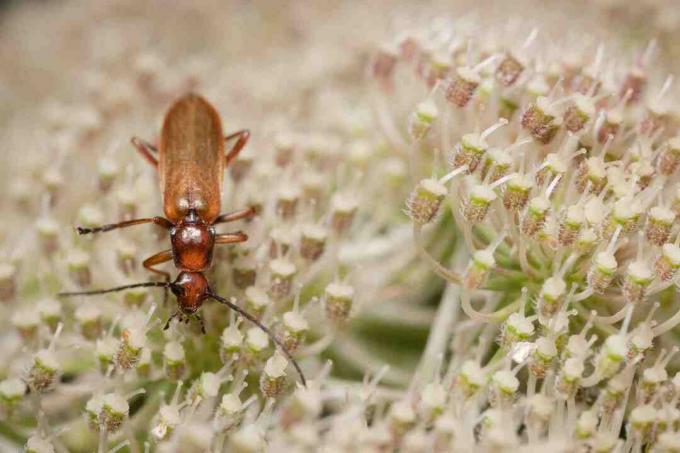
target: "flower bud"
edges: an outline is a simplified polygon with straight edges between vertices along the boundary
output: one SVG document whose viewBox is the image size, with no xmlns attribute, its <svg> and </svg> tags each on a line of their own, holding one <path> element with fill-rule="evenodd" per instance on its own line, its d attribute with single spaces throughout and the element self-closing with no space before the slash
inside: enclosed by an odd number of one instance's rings
<svg viewBox="0 0 680 453">
<path fill-rule="evenodd" d="M 269 336 L 257 327 L 253 327 L 247 330 L 246 335 L 245 346 L 247 351 L 253 356 L 258 356 L 262 354 L 269 346 Z"/>
<path fill-rule="evenodd" d="M 0 405 L 4 410 L 5 412 L 10 414 L 14 408 L 22 399 L 26 394 L 28 389 L 25 383 L 21 379 L 11 378 L 0 381 Z"/>
<path fill-rule="evenodd" d="M 661 154 L 658 160 L 657 165 L 658 170 L 661 175 L 668 176 L 672 175 L 676 170 L 680 164 L 680 136 L 671 139 L 667 142 L 665 150 Z"/>
<path fill-rule="evenodd" d="M 552 365 L 553 361 L 557 356 L 558 351 L 553 340 L 544 337 L 540 337 L 536 342 L 536 348 L 534 349 L 529 362 L 529 370 L 536 378 L 541 379 L 545 377 L 548 370 Z"/>
<path fill-rule="evenodd" d="M 530 200 L 522 220 L 521 229 L 523 234 L 532 237 L 542 228 L 545 223 L 548 211 L 550 207 L 550 202 L 545 197 L 539 196 Z"/>
<path fill-rule="evenodd" d="M 232 434 L 229 438 L 228 451 L 235 453 L 257 453 L 265 451 L 265 441 L 263 435 L 255 424 L 247 424 Z"/>
<path fill-rule="evenodd" d="M 648 287 L 654 279 L 654 275 L 651 268 L 644 261 L 636 261 L 629 264 L 626 275 L 624 279 L 623 290 L 623 294 L 626 301 L 633 303 L 637 303 L 643 300 L 646 296 L 646 292 Z"/>
<path fill-rule="evenodd" d="M 118 347 L 118 341 L 112 337 L 107 337 L 96 340 L 95 349 L 95 354 L 100 367 L 100 371 L 105 374 L 109 366 L 113 363 Z"/>
<path fill-rule="evenodd" d="M 680 246 L 671 243 L 667 243 L 662 246 L 660 255 L 655 263 L 655 270 L 661 280 L 666 281 L 670 280 L 676 275 L 677 271 L 680 267 Z"/>
<path fill-rule="evenodd" d="M 506 183 L 503 202 L 505 208 L 512 211 L 518 211 L 524 208 L 528 202 L 530 193 L 534 185 L 533 181 L 526 175 L 522 175 L 514 178 Z"/>
<path fill-rule="evenodd" d="M 139 191 L 129 187 L 125 186 L 118 188 L 115 192 L 115 196 L 120 212 L 120 216 L 124 219 L 129 220 L 135 218 L 136 216 L 138 204 Z"/>
<path fill-rule="evenodd" d="M 491 178 L 491 183 L 506 175 L 510 169 L 513 162 L 514 162 L 513 158 L 508 151 L 500 148 L 492 148 L 487 151 L 481 178 L 485 178 L 489 171 L 493 171 Z M 522 176 L 515 179 L 521 180 Z M 510 181 L 506 187 L 509 187 Z"/>
<path fill-rule="evenodd" d="M 581 413 L 576 422 L 576 425 L 574 433 L 578 439 L 588 439 L 592 437 L 596 432 L 599 421 L 597 414 L 592 410 L 586 410 Z"/>
<path fill-rule="evenodd" d="M 68 254 L 66 257 L 67 266 L 70 276 L 76 284 L 82 287 L 87 286 L 91 283 L 90 260 L 89 254 L 81 250 L 73 249 Z"/>
<path fill-rule="evenodd" d="M 488 148 L 488 144 L 482 137 L 480 134 L 470 133 L 464 135 L 456 146 L 455 153 L 453 157 L 452 166 L 455 168 L 460 168 L 467 165 L 467 172 L 470 173 L 474 172 Z"/>
<path fill-rule="evenodd" d="M 617 109 L 607 111 L 604 120 L 597 133 L 598 142 L 602 144 L 606 143 L 610 136 L 616 136 L 620 129 L 623 122 L 623 117 L 622 112 Z"/>
<path fill-rule="evenodd" d="M 97 170 L 100 190 L 103 192 L 109 191 L 115 179 L 119 173 L 120 169 L 116 161 L 115 161 L 110 158 L 105 156 L 100 159 L 97 164 Z"/>
<path fill-rule="evenodd" d="M 585 222 L 585 218 L 583 208 L 579 205 L 571 205 L 566 211 L 560 223 L 558 237 L 559 241 L 562 246 L 569 246 L 574 243 Z"/>
<path fill-rule="evenodd" d="M 435 104 L 430 101 L 426 101 L 419 104 L 414 112 L 410 116 L 408 126 L 410 136 L 413 140 L 418 141 L 424 138 L 430 130 L 434 121 L 438 118 L 438 110 Z"/>
<path fill-rule="evenodd" d="M 243 408 L 243 405 L 238 395 L 232 393 L 223 395 L 220 405 L 216 409 L 213 421 L 213 426 L 217 432 L 225 432 L 234 427 Z"/>
<path fill-rule="evenodd" d="M 594 436 L 591 442 L 590 452 L 595 453 L 615 453 L 618 443 L 618 438 L 614 434 L 607 432 L 597 432 Z"/>
<path fill-rule="evenodd" d="M 628 234 L 637 230 L 641 211 L 639 204 L 634 202 L 627 198 L 623 198 L 614 204 L 613 211 L 606 221 L 606 224 L 602 235 L 604 239 L 609 239 L 618 226 L 622 226 L 622 233 Z"/>
<path fill-rule="evenodd" d="M 455 386 L 462 394 L 465 399 L 471 398 L 480 389 L 487 383 L 487 376 L 477 363 L 467 360 L 463 364 L 460 372 L 456 378 L 455 382 Z"/>
<path fill-rule="evenodd" d="M 434 179 L 425 179 L 420 181 L 418 185 L 410 195 L 407 204 L 407 212 L 409 216 L 415 224 L 421 226 L 429 223 L 434 219 L 438 212 L 442 202 L 447 193 L 446 187 Z"/>
<path fill-rule="evenodd" d="M 390 82 L 393 75 L 394 69 L 398 60 L 398 51 L 390 46 L 382 46 L 374 57 L 371 66 L 371 75 L 384 84 Z"/>
<path fill-rule="evenodd" d="M 578 168 L 576 178 L 576 184 L 579 192 L 584 192 L 590 183 L 590 192 L 595 193 L 599 193 L 605 186 L 607 182 L 607 173 L 604 161 L 599 157 L 591 157 L 583 161 L 582 161 Z"/>
<path fill-rule="evenodd" d="M 331 283 L 325 287 L 325 311 L 328 318 L 337 323 L 343 323 L 349 318 L 353 304 L 354 292 L 354 288 L 346 284 L 340 283 Z"/>
<path fill-rule="evenodd" d="M 560 309 L 565 296 L 567 287 L 565 281 L 559 277 L 551 277 L 546 279 L 543 285 L 539 296 L 538 307 L 539 314 L 544 318 L 551 319 Z"/>
<path fill-rule="evenodd" d="M 630 412 L 629 421 L 629 426 L 632 434 L 638 438 L 642 442 L 648 441 L 651 436 L 657 416 L 657 412 L 653 405 L 642 405 L 637 407 L 636 407 Z"/>
<path fill-rule="evenodd" d="M 59 243 L 58 236 L 60 229 L 59 223 L 54 218 L 46 216 L 43 216 L 36 221 L 36 228 L 42 248 L 45 254 L 51 255 L 59 249 Z"/>
<path fill-rule="evenodd" d="M 598 253 L 594 258 L 593 262 L 588 274 L 588 284 L 595 294 L 603 294 L 604 292 L 610 285 L 615 276 L 618 265 L 614 255 L 606 251 Z"/>
<path fill-rule="evenodd" d="M 459 67 L 455 72 L 452 78 L 448 83 L 445 89 L 445 95 L 447 100 L 456 106 L 461 108 L 466 106 L 471 99 L 481 82 L 481 78 L 475 71 L 468 67 Z"/>
<path fill-rule="evenodd" d="M 592 99 L 586 96 L 577 94 L 574 98 L 574 104 L 567 109 L 564 115 L 564 123 L 567 130 L 574 133 L 581 131 L 594 116 L 596 111 Z"/>
<path fill-rule="evenodd" d="M 239 258 L 233 263 L 232 270 L 232 279 L 235 286 L 240 289 L 245 289 L 255 284 L 257 273 L 254 261 L 248 257 L 243 258 Z"/>
<path fill-rule="evenodd" d="M 216 398 L 219 393 L 219 390 L 222 383 L 220 377 L 214 373 L 210 372 L 203 372 L 200 377 L 201 378 L 195 380 L 194 383 L 187 393 L 187 398 L 196 406 L 204 400 Z"/>
<path fill-rule="evenodd" d="M 136 371 L 137 375 L 141 377 L 148 378 L 150 374 L 151 368 L 151 353 L 150 349 L 145 347 L 142 350 L 138 360 L 136 364 Z"/>
<path fill-rule="evenodd" d="M 146 337 L 145 332 L 140 329 L 135 328 L 131 329 L 126 329 L 122 332 L 121 337 L 115 357 L 115 362 L 118 367 L 124 369 L 130 369 L 134 367 L 140 359 L 142 350 L 146 343 Z"/>
<path fill-rule="evenodd" d="M 658 246 L 663 245 L 668 239 L 672 227 L 675 220 L 675 213 L 671 210 L 662 206 L 657 206 L 650 209 L 647 219 L 647 223 L 645 233 L 647 240 Z"/>
<path fill-rule="evenodd" d="M 181 379 L 185 372 L 186 366 L 185 352 L 183 347 L 179 342 L 171 341 L 166 344 L 163 350 L 163 357 L 164 371 L 167 377 L 172 380 L 177 380 Z"/>
<path fill-rule="evenodd" d="M 49 440 L 43 438 L 38 435 L 34 435 L 28 439 L 25 445 L 24 449 L 24 453 L 55 453 L 55 450 L 52 444 Z"/>
<path fill-rule="evenodd" d="M 38 351 L 33 357 L 32 363 L 27 372 L 24 380 L 32 392 L 42 393 L 51 389 L 57 380 L 60 372 L 61 372 L 59 364 L 53 352 L 46 349 Z"/>
<path fill-rule="evenodd" d="M 413 428 L 416 421 L 416 414 L 409 402 L 404 400 L 401 400 L 394 403 L 391 407 L 388 417 L 388 421 L 391 431 L 396 437 L 400 437 Z"/>
<path fill-rule="evenodd" d="M 599 242 L 599 239 L 596 232 L 593 228 L 587 228 L 581 230 L 577 239 L 574 245 L 578 254 L 582 255 L 587 255 L 593 252 Z"/>
<path fill-rule="evenodd" d="M 511 371 L 507 370 L 500 370 L 493 374 L 489 390 L 489 403 L 495 408 L 507 407 L 514 401 L 516 393 L 519 387 L 519 381 Z"/>
<path fill-rule="evenodd" d="M 475 289 L 480 287 L 484 282 L 488 273 L 496 264 L 493 254 L 493 250 L 485 249 L 475 252 L 467 268 L 463 281 L 463 286 L 467 289 Z"/>
<path fill-rule="evenodd" d="M 555 382 L 555 389 L 558 396 L 563 399 L 573 398 L 577 392 L 584 369 L 583 359 L 575 357 L 566 359 L 560 370 L 559 374 Z"/>
<path fill-rule="evenodd" d="M 267 398 L 275 398 L 281 394 L 284 389 L 286 375 L 285 370 L 288 364 L 286 358 L 277 351 L 272 357 L 267 360 L 262 374 L 260 380 L 260 390 Z"/>
<path fill-rule="evenodd" d="M 522 314 L 515 312 L 510 315 L 502 325 L 500 338 L 499 342 L 504 351 L 510 351 L 516 345 L 521 342 L 529 341 L 534 332 L 534 324 Z"/>
<path fill-rule="evenodd" d="M 246 310 L 254 316 L 260 319 L 269 305 L 271 304 L 271 300 L 266 292 L 255 286 L 250 286 L 245 291 L 244 296 Z"/>
<path fill-rule="evenodd" d="M 465 219 L 473 223 L 478 223 L 483 221 L 491 204 L 497 197 L 494 191 L 488 186 L 480 184 L 473 187 L 469 194 L 469 196 L 463 207 L 463 215 Z"/>
<path fill-rule="evenodd" d="M 625 337 L 619 334 L 608 336 L 595 359 L 595 373 L 602 379 L 606 379 L 614 375 L 618 370 L 625 359 L 628 351 L 627 344 Z"/>
<path fill-rule="evenodd" d="M 524 71 L 524 65 L 510 53 L 507 52 L 497 67 L 496 72 L 496 77 L 503 86 L 507 87 L 513 85 Z"/>
<path fill-rule="evenodd" d="M 158 413 L 153 423 L 154 427 L 151 431 L 152 436 L 158 441 L 166 439 L 173 433 L 175 429 L 181 422 L 181 417 L 178 406 L 174 404 L 167 405 L 163 404 L 159 409 Z"/>
<path fill-rule="evenodd" d="M 297 267 L 293 262 L 286 258 L 278 258 L 270 261 L 269 264 L 269 268 L 271 273 L 270 294 L 274 300 L 282 300 L 290 294 L 293 278 L 297 272 Z"/>
<path fill-rule="evenodd" d="M 36 336 L 40 322 L 40 317 L 38 312 L 33 308 L 21 308 L 14 312 L 11 318 L 11 322 L 24 340 L 31 340 Z"/>
<path fill-rule="evenodd" d="M 275 147 L 275 162 L 278 167 L 286 167 L 292 160 L 295 149 L 295 144 L 294 137 L 289 134 L 280 134 L 275 137 L 274 149 Z"/>
<path fill-rule="evenodd" d="M 243 335 L 235 324 L 232 324 L 224 329 L 220 338 L 221 348 L 221 354 L 223 362 L 226 362 L 232 355 L 240 353 L 244 341 L 244 337 Z"/>
<path fill-rule="evenodd" d="M 283 313 L 283 327 L 281 332 L 279 335 L 279 340 L 289 352 L 294 352 L 304 340 L 306 333 L 309 329 L 309 325 L 302 315 L 294 311 Z"/>
<path fill-rule="evenodd" d="M 295 215 L 298 203 L 301 194 L 299 187 L 289 184 L 284 184 L 278 191 L 276 203 L 276 211 L 279 216 L 284 219 L 290 219 Z"/>
<path fill-rule="evenodd" d="M 433 382 L 426 385 L 421 392 L 420 407 L 424 419 L 427 420 L 427 423 L 431 423 L 444 412 L 447 402 L 447 393 L 444 387 L 439 382 Z"/>
<path fill-rule="evenodd" d="M 49 328 L 51 332 L 54 332 L 62 318 L 62 307 L 60 302 L 54 299 L 42 299 L 37 305 L 37 310 L 43 323 L 45 323 Z"/>
<path fill-rule="evenodd" d="M 92 304 L 82 304 L 77 307 L 74 316 L 80 327 L 80 332 L 86 339 L 91 340 L 98 338 L 101 334 L 102 325 L 101 322 L 101 310 Z"/>
<path fill-rule="evenodd" d="M 558 175 L 563 175 L 567 170 L 568 164 L 558 153 L 551 153 L 546 156 L 544 161 L 536 175 L 536 183 L 539 185 L 543 185 L 546 181 L 551 180 Z"/>
<path fill-rule="evenodd" d="M 356 199 L 350 195 L 339 193 L 340 194 L 335 194 L 331 200 L 331 216 L 330 225 L 333 232 L 338 235 L 341 235 L 349 229 L 356 213 L 358 206 Z"/>
<path fill-rule="evenodd" d="M 551 107 L 547 98 L 543 97 L 539 97 L 536 103 L 531 105 L 525 112 L 522 117 L 521 123 L 524 128 L 529 131 L 534 139 L 543 144 L 549 144 L 554 137 L 562 123 L 562 119 L 558 117 Z"/>
<path fill-rule="evenodd" d="M 111 393 L 103 396 L 101 400 L 101 408 L 100 419 L 103 427 L 110 433 L 116 432 L 121 426 L 123 422 L 127 417 L 129 412 L 129 406 L 127 401 L 121 396 L 115 393 Z"/>
<path fill-rule="evenodd" d="M 315 261 L 323 254 L 328 234 L 325 228 L 314 224 L 306 224 L 302 227 L 300 243 L 300 255 L 307 260 L 311 261 Z"/>
<path fill-rule="evenodd" d="M 9 301 L 13 299 L 15 295 L 16 291 L 16 268 L 13 264 L 5 263 L 0 263 L 0 301 Z"/>
<path fill-rule="evenodd" d="M 289 225 L 280 225 L 273 228 L 270 232 L 271 243 L 270 252 L 270 257 L 275 258 L 286 255 L 290 249 L 293 239 L 293 231 Z"/>
<path fill-rule="evenodd" d="M 555 402 L 543 394 L 539 393 L 532 396 L 527 400 L 528 418 L 530 422 L 539 423 L 542 427 L 549 421 L 554 412 Z"/>
</svg>

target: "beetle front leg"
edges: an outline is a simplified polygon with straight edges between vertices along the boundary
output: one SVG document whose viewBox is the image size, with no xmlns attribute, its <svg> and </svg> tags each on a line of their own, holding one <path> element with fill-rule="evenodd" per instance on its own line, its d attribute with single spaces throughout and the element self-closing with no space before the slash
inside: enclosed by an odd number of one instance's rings
<svg viewBox="0 0 680 453">
<path fill-rule="evenodd" d="M 148 258 L 143 261 L 143 267 L 150 271 L 163 276 L 166 282 L 170 282 L 170 273 L 166 271 L 155 269 L 155 266 L 169 261 L 173 258 L 172 250 L 164 250 Z M 167 302 L 168 292 L 167 286 L 164 290 L 163 305 L 165 306 Z"/>
<path fill-rule="evenodd" d="M 248 237 L 245 233 L 240 231 L 232 233 L 219 234 L 215 236 L 215 244 L 230 244 L 243 242 L 247 241 Z"/>
</svg>

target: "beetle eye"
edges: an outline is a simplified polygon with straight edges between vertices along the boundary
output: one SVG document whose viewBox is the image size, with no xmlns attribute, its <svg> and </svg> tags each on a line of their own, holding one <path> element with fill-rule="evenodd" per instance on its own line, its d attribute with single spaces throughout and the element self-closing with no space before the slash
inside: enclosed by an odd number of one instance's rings
<svg viewBox="0 0 680 453">
<path fill-rule="evenodd" d="M 173 285 L 172 284 L 171 289 L 172 293 L 176 296 L 179 297 L 183 296 L 185 291 L 184 287 L 183 287 L 179 285 Z"/>
</svg>

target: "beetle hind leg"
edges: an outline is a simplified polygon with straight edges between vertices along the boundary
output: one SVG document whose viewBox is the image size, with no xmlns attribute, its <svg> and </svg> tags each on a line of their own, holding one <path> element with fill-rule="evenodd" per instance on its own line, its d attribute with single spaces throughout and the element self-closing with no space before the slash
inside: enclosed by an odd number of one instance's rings
<svg viewBox="0 0 680 453">
<path fill-rule="evenodd" d="M 250 131 L 246 129 L 235 132 L 225 137 L 225 141 L 228 141 L 234 138 L 238 138 L 236 142 L 231 149 L 225 156 L 225 167 L 229 165 L 238 155 L 246 145 L 250 137 Z"/>
</svg>

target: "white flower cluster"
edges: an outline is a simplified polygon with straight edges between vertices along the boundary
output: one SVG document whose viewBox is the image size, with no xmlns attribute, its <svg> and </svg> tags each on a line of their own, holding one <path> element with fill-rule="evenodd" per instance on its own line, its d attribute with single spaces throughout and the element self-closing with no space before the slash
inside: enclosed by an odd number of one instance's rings
<svg viewBox="0 0 680 453">
<path fill-rule="evenodd" d="M 676 388 L 666 369 L 678 347 L 664 346 L 672 337 L 664 335 L 680 323 L 676 294 L 677 272 L 680 267 L 680 134 L 680 109 L 672 91 L 673 78 L 655 69 L 653 42 L 630 60 L 601 45 L 561 54 L 556 44 L 542 42 L 537 30 L 524 30 L 525 36 L 482 37 L 477 29 L 471 34 L 463 21 L 403 33 L 377 53 L 371 69 L 377 89 L 376 104 L 388 142 L 410 156 L 416 179 L 431 174 L 417 183 L 406 203 L 416 244 L 424 261 L 447 282 L 453 295 L 441 302 L 456 308 L 457 302 L 470 320 L 432 332 L 430 341 L 441 335 L 441 345 L 426 361 L 447 356 L 446 341 L 452 342 L 443 385 L 450 391 L 440 411 L 457 421 L 454 444 L 501 449 L 522 445 L 562 443 L 568 451 L 676 451 L 680 445 Z M 453 255 L 432 256 L 431 247 L 442 249 L 441 240 L 457 244 Z M 429 384 L 408 401 L 414 411 L 433 384 Z M 437 442 L 435 433 L 426 431 L 429 445 Z M 666 300 L 664 314 L 656 313 Z"/>
</svg>

